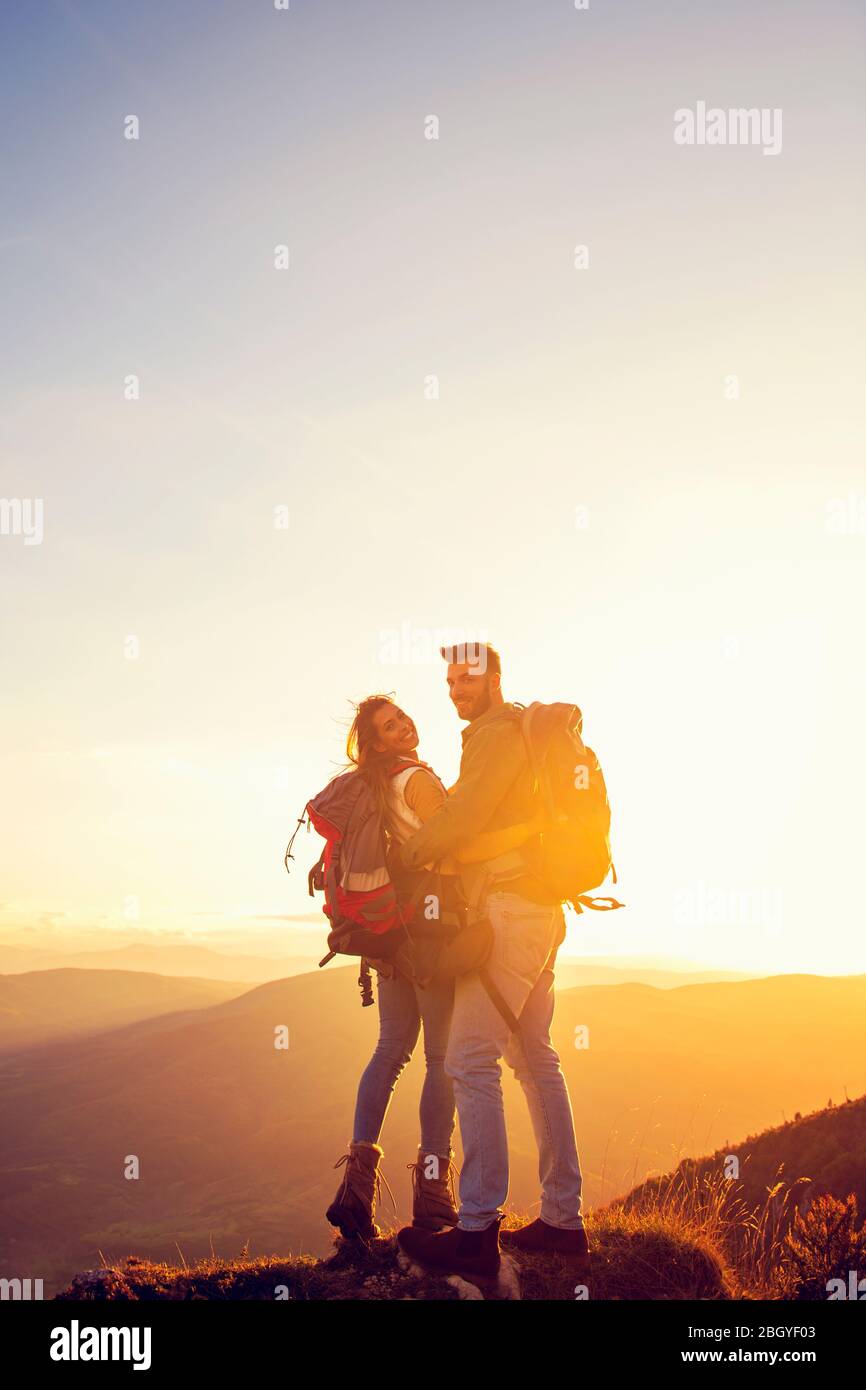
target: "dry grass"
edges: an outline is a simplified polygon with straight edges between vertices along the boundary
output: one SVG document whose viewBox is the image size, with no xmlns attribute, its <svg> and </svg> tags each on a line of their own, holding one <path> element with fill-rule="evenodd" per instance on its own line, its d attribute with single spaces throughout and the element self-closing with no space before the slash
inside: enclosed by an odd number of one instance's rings
<svg viewBox="0 0 866 1390">
<path fill-rule="evenodd" d="M 587 1215 L 586 1224 L 592 1256 L 591 1274 L 583 1286 L 569 1260 L 559 1256 L 511 1255 L 519 1273 L 520 1293 L 524 1300 L 697 1300 L 826 1298 L 828 1280 L 866 1265 L 866 1228 L 857 1226 L 856 1199 L 819 1198 L 804 1217 L 795 1207 L 800 1180 L 787 1186 L 779 1179 L 768 1191 L 760 1211 L 747 1206 L 740 1185 L 718 1173 L 698 1175 L 694 1165 L 685 1162 L 672 1176 L 644 1185 L 640 1192 Z M 120 1265 L 103 1261 L 103 1269 L 77 1276 L 58 1299 L 175 1300 L 456 1300 L 461 1294 L 445 1277 L 400 1267 L 394 1232 L 388 1232 L 368 1247 L 337 1239 L 332 1257 L 290 1256 L 248 1257 L 246 1247 L 234 1261 L 212 1257 L 189 1266 L 148 1262 L 131 1256 Z M 486 1298 L 506 1296 L 488 1285 L 482 1289 Z M 523 1224 L 517 1215 L 506 1216 L 505 1227 Z"/>
<path fill-rule="evenodd" d="M 77 1276 L 57 1299 L 143 1301 L 153 1300 L 288 1301 L 414 1299 L 457 1299 L 458 1293 L 443 1280 L 432 1276 L 420 1279 L 402 1271 L 397 1264 L 394 1238 L 384 1237 L 365 1247 L 357 1243 L 338 1241 L 335 1254 L 325 1261 L 309 1256 L 275 1256 L 226 1260 L 213 1256 L 189 1266 L 175 1266 L 128 1257 L 125 1262 Z"/>
</svg>

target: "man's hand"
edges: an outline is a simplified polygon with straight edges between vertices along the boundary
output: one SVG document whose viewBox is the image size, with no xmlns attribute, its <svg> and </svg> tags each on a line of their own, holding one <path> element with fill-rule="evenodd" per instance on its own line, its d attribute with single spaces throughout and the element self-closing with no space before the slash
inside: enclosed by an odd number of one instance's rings
<svg viewBox="0 0 866 1390">
<path fill-rule="evenodd" d="M 542 806 L 536 812 L 531 821 L 526 824 L 531 834 L 542 834 L 568 821 L 568 817 L 563 814 L 551 814 L 546 807 Z"/>
</svg>

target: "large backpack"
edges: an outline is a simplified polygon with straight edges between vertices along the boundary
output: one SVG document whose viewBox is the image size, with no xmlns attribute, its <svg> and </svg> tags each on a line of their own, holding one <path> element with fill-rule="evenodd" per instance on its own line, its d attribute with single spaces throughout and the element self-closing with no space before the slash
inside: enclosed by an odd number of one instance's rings
<svg viewBox="0 0 866 1390">
<path fill-rule="evenodd" d="M 325 840 L 324 850 L 308 874 L 309 895 L 324 892 L 323 910 L 330 924 L 331 957 L 335 952 L 331 939 L 345 938 L 353 949 L 344 953 L 362 955 L 386 947 L 382 939 L 401 927 L 402 917 L 394 883 L 387 863 L 386 846 L 380 810 L 368 780 L 353 769 L 332 779 L 305 807 L 285 853 L 285 863 L 288 870 L 295 837 L 306 820 Z M 396 945 L 391 939 L 386 946 Z"/>
<path fill-rule="evenodd" d="M 586 906 L 595 910 L 611 910 L 624 905 L 613 898 L 593 898 L 588 895 L 612 872 L 612 882 L 618 882 L 611 855 L 610 836 L 611 813 L 604 776 L 596 754 L 582 742 L 582 713 L 575 704 L 535 702 L 520 711 L 520 725 L 533 779 L 533 789 L 547 813 L 549 827 L 523 847 L 521 852 L 528 870 L 554 892 L 561 902 L 569 902 L 578 913 Z"/>
<path fill-rule="evenodd" d="M 439 973 L 438 960 L 443 948 L 478 918 L 478 904 L 469 904 L 456 877 L 442 875 L 437 869 L 411 872 L 389 862 L 380 807 L 366 779 L 353 769 L 336 777 L 307 804 L 286 850 L 285 861 L 288 870 L 295 837 L 306 820 L 325 840 L 324 849 L 308 875 L 309 894 L 324 893 L 323 910 L 330 924 L 328 940 L 330 951 L 321 964 L 327 963 L 336 954 L 362 956 L 377 960 L 391 959 L 401 951 L 401 968 L 421 983 Z M 392 776 L 414 764 L 398 762 L 391 770 Z M 411 972 L 408 951 L 414 956 Z"/>
<path fill-rule="evenodd" d="M 369 966 L 386 975 L 395 971 L 422 987 L 478 969 L 494 1002 L 513 1029 L 518 1026 L 503 1000 L 496 994 L 483 969 L 493 947 L 493 928 L 483 913 L 480 897 L 468 901 L 456 876 L 440 874 L 439 868 L 410 872 L 389 864 L 381 809 L 366 779 L 354 769 L 338 776 L 307 803 L 286 849 L 284 861 L 288 871 L 295 838 L 305 821 L 325 839 L 324 849 L 308 875 L 309 893 L 324 892 L 323 910 L 329 922 L 328 953 L 319 963 L 322 967 L 337 955 L 362 957 L 359 981 L 363 1005 L 373 1004 Z M 392 770 L 393 775 L 412 764 L 399 763 Z"/>
</svg>

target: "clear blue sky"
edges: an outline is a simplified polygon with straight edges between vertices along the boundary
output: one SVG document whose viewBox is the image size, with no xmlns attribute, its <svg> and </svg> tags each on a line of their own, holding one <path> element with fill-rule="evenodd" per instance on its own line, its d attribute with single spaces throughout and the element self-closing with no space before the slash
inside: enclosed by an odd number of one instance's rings
<svg viewBox="0 0 866 1390">
<path fill-rule="evenodd" d="M 1 12 L 0 497 L 44 499 L 44 543 L 0 535 L 4 871 L 0 930 L 51 943 L 70 930 L 125 930 L 124 903 L 137 899 L 142 931 L 210 933 L 308 909 L 302 878 L 287 883 L 279 860 L 290 819 L 335 767 L 348 699 L 392 688 L 420 725 L 423 755 L 452 778 L 460 744 L 438 665 L 405 648 L 395 666 L 382 658 L 391 631 L 489 634 L 504 650 L 508 696 L 576 699 L 609 773 L 627 913 L 611 928 L 581 925 L 574 947 L 686 957 L 732 967 L 866 970 L 858 907 L 864 744 L 858 732 L 866 687 L 861 633 L 866 534 L 827 527 L 833 508 L 863 498 L 863 11 L 851 3 L 652 4 L 398 3 L 141 3 L 58 0 Z M 783 149 L 677 147 L 673 112 L 698 103 L 783 110 Z M 123 139 L 126 116 L 139 118 L 140 140 Z M 123 399 L 128 375 L 140 379 L 140 400 Z M 575 246 L 589 247 L 589 268 L 574 269 Z M 279 244 L 289 246 L 289 270 L 274 269 Z M 439 140 L 424 139 L 428 116 L 439 118 Z"/>
</svg>

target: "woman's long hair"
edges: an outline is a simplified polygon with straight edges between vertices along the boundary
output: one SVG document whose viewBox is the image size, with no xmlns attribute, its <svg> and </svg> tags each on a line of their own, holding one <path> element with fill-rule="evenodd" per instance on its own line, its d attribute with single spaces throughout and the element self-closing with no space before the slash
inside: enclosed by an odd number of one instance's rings
<svg viewBox="0 0 866 1390">
<path fill-rule="evenodd" d="M 373 718 L 382 707 L 394 703 L 393 695 L 376 694 L 367 697 L 358 704 L 347 738 L 346 749 L 349 762 L 367 781 L 375 797 L 386 826 L 388 821 L 388 809 L 386 791 L 389 779 L 389 771 L 398 757 L 393 751 L 380 751 L 375 748 L 376 734 Z"/>
</svg>

